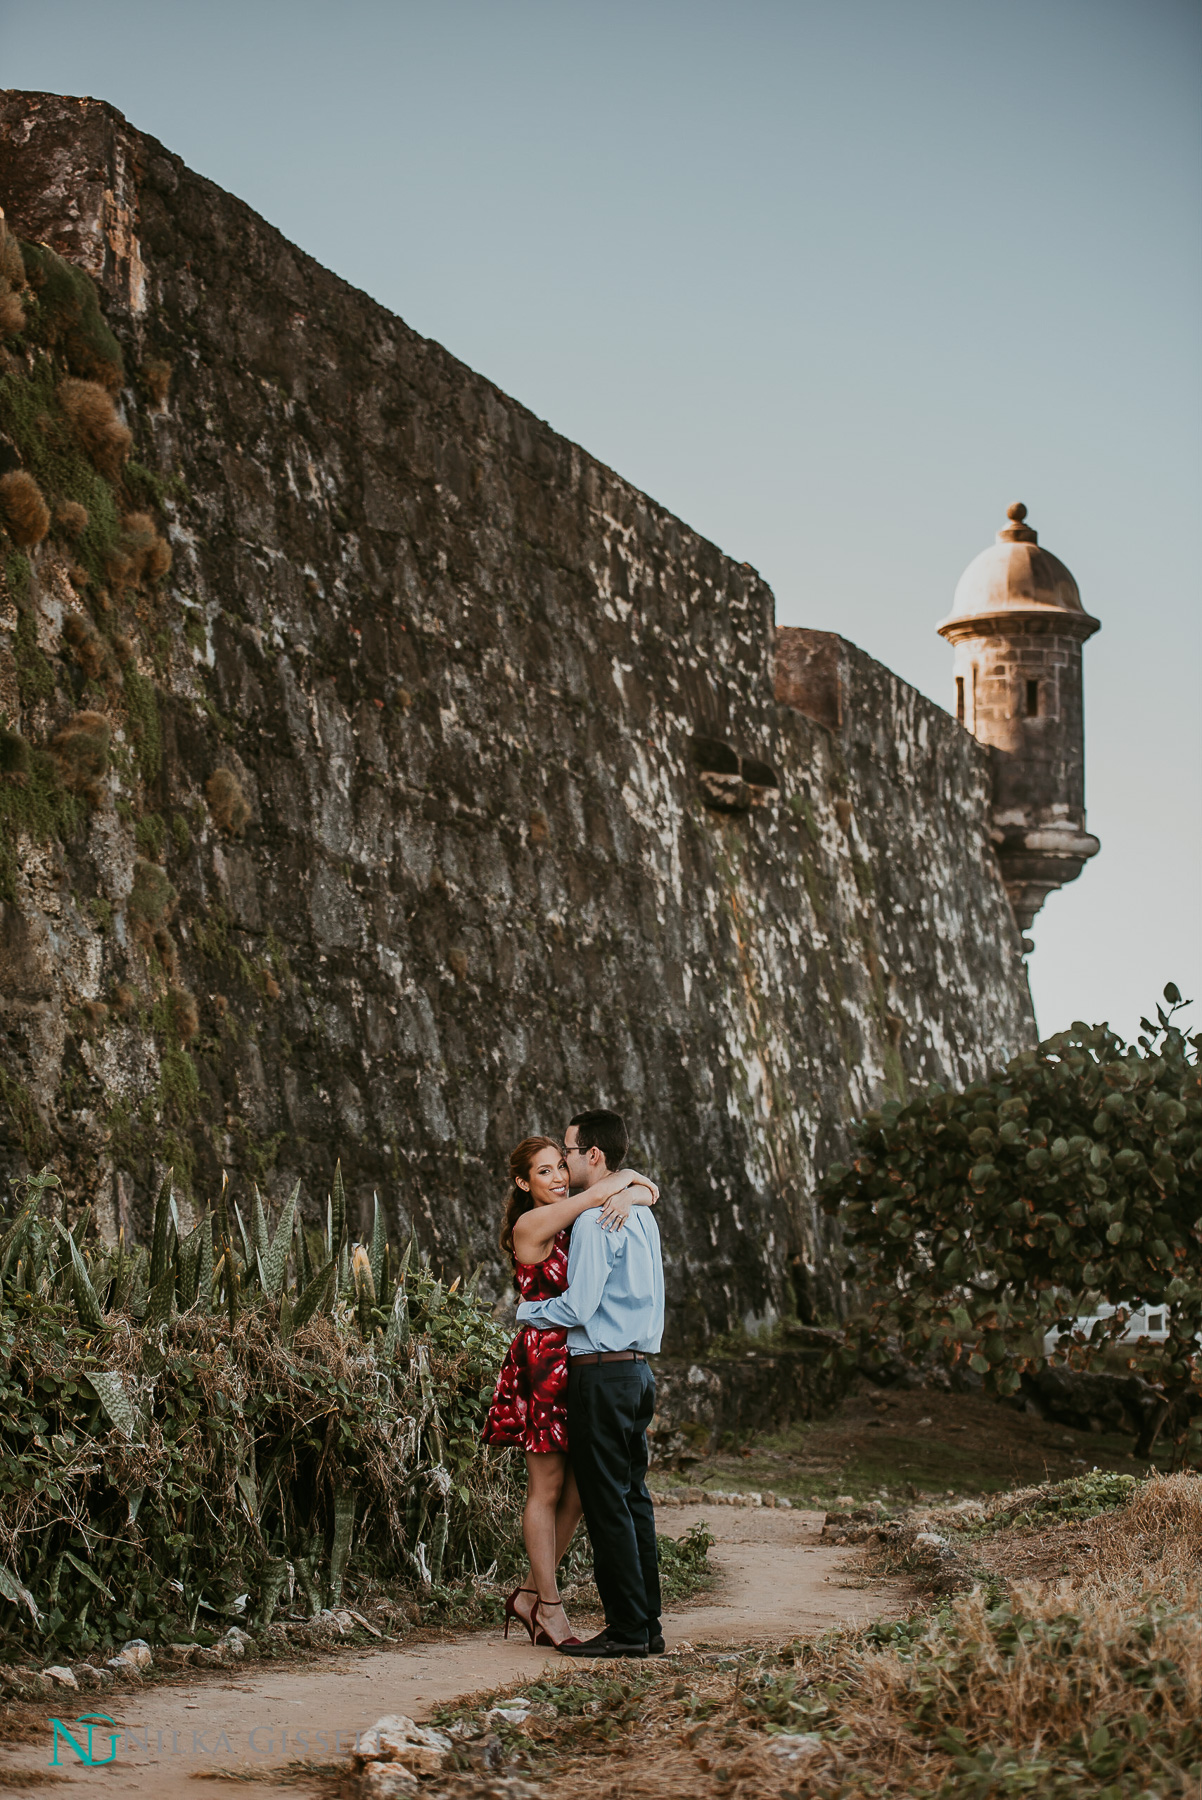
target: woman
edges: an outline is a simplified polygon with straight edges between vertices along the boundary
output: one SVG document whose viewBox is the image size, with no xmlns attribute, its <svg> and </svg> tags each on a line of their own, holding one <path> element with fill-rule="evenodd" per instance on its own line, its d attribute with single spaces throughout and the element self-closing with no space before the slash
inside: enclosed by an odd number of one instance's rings
<svg viewBox="0 0 1202 1800">
<path fill-rule="evenodd" d="M 532 1642 L 553 1647 L 574 1639 L 558 1594 L 556 1572 L 581 1516 L 581 1505 L 567 1455 L 566 1404 L 568 1369 L 565 1330 L 526 1326 L 517 1332 L 502 1366 L 483 1434 L 487 1444 L 520 1446 L 525 1452 L 529 1488 L 523 1516 L 523 1533 L 529 1559 L 527 1575 L 505 1602 L 505 1636 L 515 1616 L 529 1631 Z M 583 1211 L 600 1206 L 602 1223 L 614 1229 L 625 1223 L 632 1204 L 654 1204 L 659 1190 L 643 1176 L 625 1168 L 569 1198 L 567 1165 L 560 1145 L 549 1137 L 533 1136 L 522 1141 L 510 1155 L 511 1191 L 500 1236 L 500 1245 L 512 1261 L 521 1300 L 547 1299 L 566 1290 L 570 1226 Z M 533 1596 L 527 1608 L 518 1603 L 521 1595 Z"/>
</svg>

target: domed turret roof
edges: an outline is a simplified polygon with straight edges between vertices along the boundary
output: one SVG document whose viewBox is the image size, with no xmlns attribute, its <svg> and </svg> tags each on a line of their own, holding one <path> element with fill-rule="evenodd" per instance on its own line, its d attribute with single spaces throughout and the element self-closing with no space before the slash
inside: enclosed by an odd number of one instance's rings
<svg viewBox="0 0 1202 1800">
<path fill-rule="evenodd" d="M 975 619 L 1060 612 L 1073 615 L 1092 632 L 1099 624 L 1084 613 L 1077 584 L 1070 571 L 1058 558 L 1039 545 L 1036 531 L 1026 524 L 1027 507 L 1021 502 L 1008 506 L 1008 523 L 997 533 L 995 543 L 978 555 L 969 565 L 957 583 L 951 613 L 936 627 L 941 633 Z"/>
</svg>

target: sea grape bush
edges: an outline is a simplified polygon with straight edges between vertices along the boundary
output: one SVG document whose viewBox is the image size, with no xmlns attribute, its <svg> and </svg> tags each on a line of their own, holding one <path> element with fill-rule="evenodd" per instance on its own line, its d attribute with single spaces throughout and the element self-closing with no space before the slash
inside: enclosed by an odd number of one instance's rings
<svg viewBox="0 0 1202 1800">
<path fill-rule="evenodd" d="M 436 1590 L 518 1553 L 518 1498 L 513 1461 L 483 1449 L 479 1430 L 506 1340 L 470 1282 L 446 1284 L 406 1254 L 395 1269 L 378 1210 L 369 1242 L 350 1246 L 341 1173 L 336 1174 L 324 1233 L 302 1230 L 295 1191 L 272 1231 L 257 1192 L 246 1224 L 224 1192 L 214 1214 L 183 1230 L 168 1180 L 157 1205 L 150 1248 L 107 1248 L 88 1236 L 87 1214 L 67 1230 L 56 1178 L 45 1171 L 18 1184 L 14 1206 L 0 1226 L 0 1597 L 0 1636 L 79 1652 L 136 1634 L 158 1642 L 236 1619 L 265 1625 L 281 1603 L 315 1613 L 363 1578 Z"/>
<path fill-rule="evenodd" d="M 852 1259 L 847 1273 L 869 1293 L 876 1331 L 895 1335 L 913 1353 L 944 1346 L 1002 1395 L 1017 1391 L 1023 1373 L 1044 1361 L 1043 1334 L 1055 1326 L 1061 1335 L 1053 1354 L 1083 1367 L 1120 1333 L 1129 1309 L 1141 1302 L 1167 1308 L 1171 1335 L 1163 1346 L 1143 1346 L 1139 1364 L 1154 1373 L 1164 1398 L 1139 1447 L 1144 1454 L 1169 1414 L 1183 1425 L 1202 1382 L 1197 1336 L 1202 1326 L 1202 1036 L 1187 1037 L 1174 1022 L 1181 996 L 1171 983 L 1152 1023 L 1133 1046 L 1105 1027 L 1077 1024 L 1013 1059 L 1002 1073 L 955 1093 L 934 1084 L 910 1102 L 890 1101 L 855 1126 L 852 1165 L 834 1164 L 821 1184 L 822 1205 L 841 1220 Z M 1101 1301 L 1120 1309 L 1085 1335 L 1072 1324 Z"/>
</svg>

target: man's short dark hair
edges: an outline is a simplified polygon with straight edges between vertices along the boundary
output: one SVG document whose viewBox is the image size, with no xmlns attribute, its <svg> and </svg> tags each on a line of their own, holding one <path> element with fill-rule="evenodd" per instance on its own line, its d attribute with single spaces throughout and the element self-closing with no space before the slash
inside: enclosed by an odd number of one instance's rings
<svg viewBox="0 0 1202 1800">
<path fill-rule="evenodd" d="M 586 1151 L 594 1147 L 600 1150 L 610 1171 L 615 1172 L 622 1167 L 629 1148 L 629 1137 L 623 1118 L 615 1112 L 604 1110 L 589 1110 L 574 1116 L 568 1125 L 578 1127 L 578 1148 Z"/>
</svg>

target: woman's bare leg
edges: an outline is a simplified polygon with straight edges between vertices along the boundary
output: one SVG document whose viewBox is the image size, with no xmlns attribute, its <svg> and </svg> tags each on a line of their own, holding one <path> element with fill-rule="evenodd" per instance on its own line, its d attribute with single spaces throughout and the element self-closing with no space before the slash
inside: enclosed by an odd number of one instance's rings
<svg viewBox="0 0 1202 1800">
<path fill-rule="evenodd" d="M 569 1460 L 567 1467 L 556 1512 L 556 1568 L 562 1561 L 582 1516 L 582 1507 L 573 1470 Z"/>
<path fill-rule="evenodd" d="M 527 1452 L 528 1492 L 523 1515 L 523 1532 L 530 1565 L 522 1587 L 534 1588 L 543 1601 L 539 1615 L 547 1622 L 550 1634 L 558 1640 L 572 1632 L 558 1599 L 557 1569 L 581 1515 L 579 1496 L 567 1457 L 561 1452 L 539 1453 Z M 533 1616 L 534 1595 L 519 1594 L 514 1605 L 527 1621 Z"/>
</svg>

